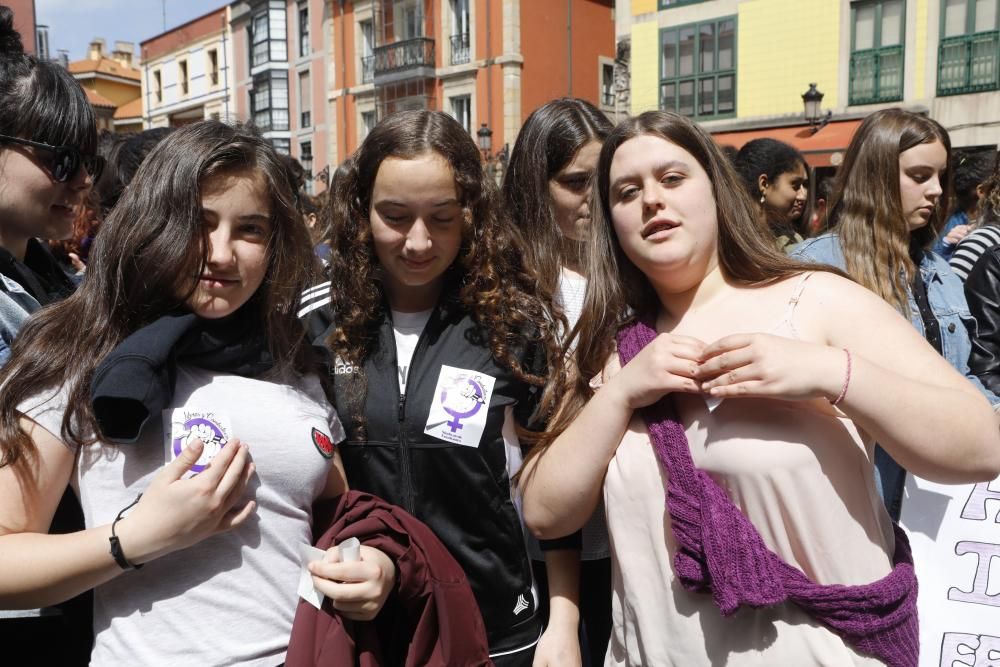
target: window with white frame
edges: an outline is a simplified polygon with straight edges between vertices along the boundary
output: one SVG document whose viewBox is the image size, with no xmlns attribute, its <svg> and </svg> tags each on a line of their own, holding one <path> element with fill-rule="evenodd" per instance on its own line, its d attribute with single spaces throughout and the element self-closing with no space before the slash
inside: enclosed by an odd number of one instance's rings
<svg viewBox="0 0 1000 667">
<path fill-rule="evenodd" d="M 471 118 L 471 95 L 461 95 L 450 98 L 451 112 L 453 116 L 462 126 L 467 132 L 471 132 L 472 123 Z"/>
<path fill-rule="evenodd" d="M 361 49 L 362 83 L 369 83 L 373 82 L 374 74 L 374 47 L 375 43 L 373 22 L 370 20 L 364 20 L 359 23 L 361 34 Z"/>
<path fill-rule="evenodd" d="M 252 48 L 251 53 L 251 67 L 273 61 L 282 62 L 288 60 L 287 45 L 287 23 L 284 3 L 271 0 L 259 8 L 253 15 L 251 23 Z"/>
<path fill-rule="evenodd" d="M 153 86 L 155 99 L 157 103 L 162 103 L 163 99 L 163 89 L 161 72 L 157 70 L 153 72 Z"/>
<path fill-rule="evenodd" d="M 189 91 L 189 86 L 188 65 L 186 59 L 178 62 L 178 81 L 181 95 L 187 95 Z"/>
<path fill-rule="evenodd" d="M 423 0 L 395 0 L 393 7 L 394 34 L 397 41 L 407 40 L 423 36 L 424 32 Z"/>
<path fill-rule="evenodd" d="M 451 45 L 451 64 L 458 64 L 468 63 L 471 59 L 470 46 L 470 23 L 469 0 L 451 0 L 452 22 Z"/>
<path fill-rule="evenodd" d="M 302 5 L 298 9 L 299 32 L 299 57 L 309 56 L 311 48 L 310 43 L 309 20 L 309 15 L 308 6 Z"/>
<path fill-rule="evenodd" d="M 300 127 L 306 128 L 311 126 L 311 101 L 312 94 L 310 82 L 310 76 L 308 71 L 299 72 L 299 97 L 300 119 Z"/>
<path fill-rule="evenodd" d="M 373 110 L 371 111 L 367 111 L 361 112 L 361 118 L 362 122 L 361 124 L 362 134 L 361 139 L 364 140 L 377 124 L 376 112 Z"/>
<path fill-rule="evenodd" d="M 219 72 L 218 49 L 210 49 L 207 51 L 208 65 L 208 72 L 210 84 L 212 86 L 217 86 L 219 82 Z"/>
<path fill-rule="evenodd" d="M 284 71 L 266 71 L 254 77 L 253 83 L 252 104 L 252 115 L 255 126 L 264 132 L 271 131 L 285 131 L 289 129 L 288 92 L 288 74 Z"/>
<path fill-rule="evenodd" d="M 611 63 L 601 63 L 601 104 L 607 106 L 613 106 L 615 103 L 615 94 L 614 65 Z"/>
</svg>

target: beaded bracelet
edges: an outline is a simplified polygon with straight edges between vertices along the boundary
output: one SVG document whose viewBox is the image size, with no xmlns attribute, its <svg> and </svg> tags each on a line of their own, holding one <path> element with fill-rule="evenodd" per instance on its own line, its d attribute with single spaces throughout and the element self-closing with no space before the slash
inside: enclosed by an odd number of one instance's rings
<svg viewBox="0 0 1000 667">
<path fill-rule="evenodd" d="M 128 561 L 122 549 L 119 539 L 115 533 L 115 525 L 122 519 L 125 512 L 137 504 L 141 498 L 142 494 L 140 493 L 135 500 L 121 510 L 111 525 L 111 536 L 109 537 L 110 547 L 110 552 L 115 561 L 122 570 L 141 569 L 142 564 L 134 564 Z"/>
<path fill-rule="evenodd" d="M 852 359 L 850 351 L 846 348 L 842 348 L 846 355 L 847 363 L 847 367 L 844 382 L 840 393 L 836 399 L 831 402 L 831 405 L 836 406 L 843 400 L 847 393 L 851 377 L 852 367 Z"/>
</svg>

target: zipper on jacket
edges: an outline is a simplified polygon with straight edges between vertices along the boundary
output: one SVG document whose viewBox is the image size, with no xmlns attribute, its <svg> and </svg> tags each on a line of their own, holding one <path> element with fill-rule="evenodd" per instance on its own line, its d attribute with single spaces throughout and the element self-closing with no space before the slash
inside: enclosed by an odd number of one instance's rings
<svg viewBox="0 0 1000 667">
<path fill-rule="evenodd" d="M 395 344 L 395 329 L 390 315 L 389 319 L 391 328 L 394 362 L 396 370 L 394 374 L 397 383 L 398 403 L 397 411 L 398 425 L 398 435 L 400 447 L 401 470 L 404 504 L 405 509 L 411 514 L 415 514 L 413 487 L 410 468 L 410 454 L 405 435 L 406 405 L 406 395 L 400 390 L 398 368 L 398 350 Z M 407 373 L 407 385 L 411 384 L 411 380 L 414 376 L 413 372 L 418 356 L 425 346 L 427 329 L 435 318 L 438 312 L 439 305 L 436 305 L 419 336 L 410 361 Z"/>
</svg>

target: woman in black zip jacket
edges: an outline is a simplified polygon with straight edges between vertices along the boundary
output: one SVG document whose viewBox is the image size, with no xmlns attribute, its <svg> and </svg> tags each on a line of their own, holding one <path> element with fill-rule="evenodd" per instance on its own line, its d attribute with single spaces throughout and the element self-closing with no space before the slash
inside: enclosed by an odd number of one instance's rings
<svg viewBox="0 0 1000 667">
<path fill-rule="evenodd" d="M 301 315 L 309 315 L 313 333 L 333 351 L 334 397 L 349 438 L 340 447 L 351 489 L 370 492 L 404 508 L 431 527 L 466 571 L 486 623 L 491 655 L 497 665 L 529 665 L 542 630 L 522 528 L 510 480 L 521 464 L 520 442 L 531 436 L 524 429 L 548 413 L 547 382 L 562 373 L 551 294 L 541 293 L 532 271 L 524 264 L 521 238 L 504 214 L 496 184 L 484 172 L 479 151 L 469 134 L 451 117 L 441 112 L 407 111 L 386 118 L 368 135 L 334 194 L 331 228 L 330 286 L 305 293 Z"/>
</svg>

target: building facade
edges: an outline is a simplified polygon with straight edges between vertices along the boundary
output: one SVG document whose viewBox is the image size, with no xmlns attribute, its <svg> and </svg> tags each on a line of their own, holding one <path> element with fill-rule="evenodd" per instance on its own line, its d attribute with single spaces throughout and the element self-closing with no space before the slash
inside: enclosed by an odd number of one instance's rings
<svg viewBox="0 0 1000 667">
<path fill-rule="evenodd" d="M 801 148 L 814 166 L 834 166 L 861 118 L 877 109 L 898 106 L 927 113 L 947 128 L 956 147 L 996 146 L 1000 141 L 1000 0 L 810 0 L 807 4 L 799 0 L 633 0 L 617 4 L 616 38 L 630 50 L 628 87 L 632 114 L 651 109 L 670 109 L 695 118 L 724 142 L 738 146 L 750 138 L 770 133 Z M 815 134 L 804 119 L 802 96 L 813 82 L 823 94 L 822 109 L 831 112 L 831 123 Z"/>
<path fill-rule="evenodd" d="M 524 118 L 537 106 L 563 95 L 579 96 L 611 111 L 614 103 L 604 92 L 606 66 L 613 64 L 615 52 L 612 2 L 608 0 L 569 0 L 565 2 L 540 2 L 533 0 L 347 0 L 331 4 L 334 43 L 330 70 L 331 137 L 333 159 L 339 162 L 353 152 L 379 119 L 398 110 L 418 108 L 437 109 L 451 114 L 473 135 L 489 129 L 494 155 L 513 144 Z"/>
<path fill-rule="evenodd" d="M 232 76 L 230 64 L 233 60 L 232 39 L 229 29 L 229 6 L 223 6 L 141 43 L 142 65 L 142 115 L 145 127 L 176 127 L 203 119 L 233 119 L 231 106 Z"/>
<path fill-rule="evenodd" d="M 325 188 L 332 153 L 328 100 L 333 38 L 330 19 L 331 3 L 320 0 L 246 0 L 232 3 L 230 25 L 234 49 L 234 73 L 233 106 L 236 117 L 253 122 L 280 152 L 296 157 L 306 170 L 306 190 L 314 193 Z"/>
<path fill-rule="evenodd" d="M 88 58 L 68 63 L 67 69 L 81 84 L 95 110 L 99 130 L 128 133 L 140 131 L 142 127 L 141 102 L 141 72 L 133 63 L 133 44 L 126 42 L 116 42 L 113 52 L 107 54 L 104 39 L 96 38 L 90 43 Z"/>
</svg>

